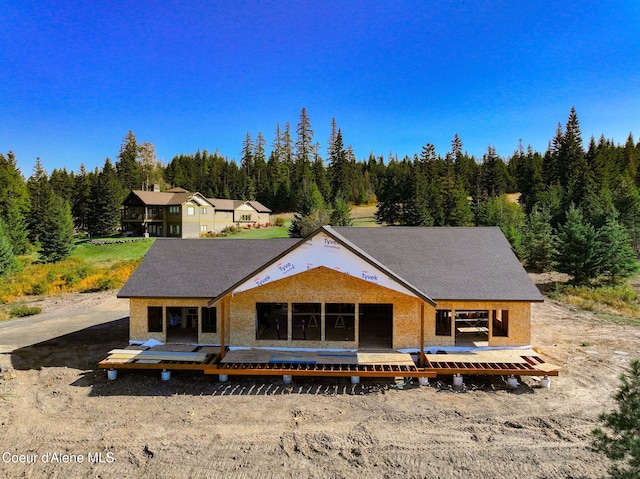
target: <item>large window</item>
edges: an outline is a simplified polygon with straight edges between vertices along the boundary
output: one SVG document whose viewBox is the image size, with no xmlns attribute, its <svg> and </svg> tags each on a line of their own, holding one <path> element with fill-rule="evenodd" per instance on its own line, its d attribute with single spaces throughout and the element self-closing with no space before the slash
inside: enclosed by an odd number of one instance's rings
<svg viewBox="0 0 640 479">
<path fill-rule="evenodd" d="M 195 214 L 195 207 L 193 206 L 188 206 L 187 209 L 187 215 L 190 216 L 194 216 Z"/>
<path fill-rule="evenodd" d="M 435 334 L 438 336 L 451 336 L 451 310 L 444 310 L 440 309 L 436 311 L 436 323 L 435 325 L 436 329 Z"/>
<path fill-rule="evenodd" d="M 180 206 L 171 206 L 170 205 L 169 210 L 170 215 L 178 215 L 180 212 Z"/>
<path fill-rule="evenodd" d="M 169 235 L 172 236 L 180 236 L 180 225 L 178 224 L 170 224 L 169 227 Z"/>
<path fill-rule="evenodd" d="M 304 340 L 321 341 L 321 330 L 320 326 L 321 320 L 321 303 L 292 303 L 292 340 Z"/>
<path fill-rule="evenodd" d="M 328 341 L 355 341 L 355 304 L 351 303 L 327 303 L 325 306 L 325 339 Z"/>
<path fill-rule="evenodd" d="M 492 335 L 498 337 L 508 337 L 509 310 L 493 310 L 492 325 Z"/>
<path fill-rule="evenodd" d="M 160 306 L 148 306 L 148 332 L 163 332 L 163 308 Z"/>
<path fill-rule="evenodd" d="M 214 307 L 209 308 L 207 307 L 202 307 L 201 310 L 202 332 L 205 333 L 217 333 L 217 309 Z"/>
<path fill-rule="evenodd" d="M 256 340 L 288 340 L 288 303 L 256 303 Z"/>
<path fill-rule="evenodd" d="M 241 221 L 251 221 L 251 214 L 242 214 L 241 217 Z"/>
</svg>

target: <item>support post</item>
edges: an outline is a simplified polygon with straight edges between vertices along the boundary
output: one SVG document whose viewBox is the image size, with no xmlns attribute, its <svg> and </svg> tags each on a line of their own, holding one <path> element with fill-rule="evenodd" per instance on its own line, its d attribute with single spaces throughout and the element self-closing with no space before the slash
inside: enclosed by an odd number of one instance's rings
<svg viewBox="0 0 640 479">
<path fill-rule="evenodd" d="M 225 357 L 225 349 L 226 351 L 225 342 L 225 297 L 220 302 L 220 308 L 221 312 L 220 313 L 221 317 L 220 322 L 220 336 L 221 344 L 220 357 L 221 359 Z"/>
<path fill-rule="evenodd" d="M 549 389 L 551 385 L 551 380 L 549 376 L 544 376 L 542 380 L 540 382 L 540 387 Z"/>
<path fill-rule="evenodd" d="M 420 339 L 419 343 L 420 345 L 420 349 L 418 359 L 418 366 L 422 368 L 425 366 L 424 343 L 424 323 L 425 319 L 424 306 L 424 302 L 421 302 L 421 312 L 420 335 Z"/>
</svg>

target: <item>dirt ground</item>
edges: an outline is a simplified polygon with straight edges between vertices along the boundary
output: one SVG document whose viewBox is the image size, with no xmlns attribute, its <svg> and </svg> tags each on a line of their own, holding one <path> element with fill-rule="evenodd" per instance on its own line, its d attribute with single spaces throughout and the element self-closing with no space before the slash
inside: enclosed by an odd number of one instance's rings
<svg viewBox="0 0 640 479">
<path fill-rule="evenodd" d="M 162 382 L 158 372 L 120 372 L 117 381 L 109 381 L 97 365 L 108 350 L 127 344 L 127 319 L 122 319 L 1 355 L 0 363 L 8 366 L 15 377 L 0 383 L 0 467 L 0 477 L 198 478 L 202 477 L 347 478 L 356 477 L 387 478 L 603 478 L 609 463 L 589 449 L 591 430 L 598 424 L 597 415 L 613 407 L 612 395 L 618 384 L 618 377 L 632 357 L 640 357 L 640 329 L 616 325 L 548 300 L 533 307 L 533 343 L 546 360 L 564 368 L 549 389 L 538 388 L 538 379 L 523 377 L 517 390 L 508 390 L 502 377 L 487 378 L 465 377 L 466 392 L 454 392 L 449 379 L 433 380 L 427 388 L 412 384 L 397 389 L 393 381 L 368 380 L 353 386 L 348 379 L 297 378 L 286 388 L 280 378 L 252 380 L 232 377 L 227 384 L 197 373 L 174 373 L 170 381 Z"/>
</svg>

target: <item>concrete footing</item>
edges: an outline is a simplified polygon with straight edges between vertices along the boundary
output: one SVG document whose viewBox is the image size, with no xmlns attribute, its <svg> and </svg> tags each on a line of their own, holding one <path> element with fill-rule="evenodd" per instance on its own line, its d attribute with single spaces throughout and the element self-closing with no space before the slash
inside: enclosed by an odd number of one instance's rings
<svg viewBox="0 0 640 479">
<path fill-rule="evenodd" d="M 219 374 L 219 381 L 222 382 L 226 382 L 228 379 L 228 375 L 224 374 Z"/>
<path fill-rule="evenodd" d="M 360 382 L 360 376 L 351 376 L 351 384 L 359 384 Z"/>
<path fill-rule="evenodd" d="M 292 375 L 283 375 L 283 382 L 285 385 L 289 385 L 292 381 Z"/>
<path fill-rule="evenodd" d="M 420 386 L 428 386 L 429 384 L 429 379 L 426 377 L 419 377 L 418 380 Z"/>
<path fill-rule="evenodd" d="M 115 380 L 117 377 L 117 370 L 113 369 L 109 369 L 107 372 L 107 376 L 109 380 Z"/>
<path fill-rule="evenodd" d="M 161 380 L 163 381 L 167 381 L 170 379 L 171 375 L 171 371 L 163 370 L 161 373 Z"/>
<path fill-rule="evenodd" d="M 551 380 L 549 376 L 544 376 L 544 377 L 540 382 L 540 387 L 549 389 L 551 385 Z"/>
</svg>

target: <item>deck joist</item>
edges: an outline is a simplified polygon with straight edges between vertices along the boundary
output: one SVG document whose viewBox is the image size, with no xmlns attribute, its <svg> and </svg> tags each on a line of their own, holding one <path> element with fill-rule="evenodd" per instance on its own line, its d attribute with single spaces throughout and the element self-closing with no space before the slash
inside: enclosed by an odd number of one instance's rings
<svg viewBox="0 0 640 479">
<path fill-rule="evenodd" d="M 432 372 L 420 369 L 415 366 L 383 364 L 376 365 L 340 364 L 279 364 L 263 363 L 255 364 L 233 363 L 213 364 L 203 370 L 205 374 L 243 375 L 248 376 L 283 375 L 318 377 L 348 377 L 352 376 L 369 377 L 436 377 Z"/>
</svg>

